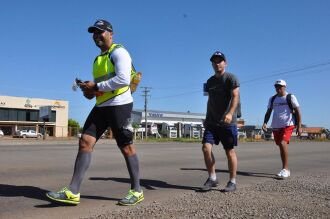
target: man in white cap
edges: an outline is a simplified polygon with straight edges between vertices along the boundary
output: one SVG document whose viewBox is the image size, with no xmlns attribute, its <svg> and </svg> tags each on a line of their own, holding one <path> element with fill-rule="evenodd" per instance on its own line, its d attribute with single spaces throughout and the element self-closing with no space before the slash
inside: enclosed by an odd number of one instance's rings
<svg viewBox="0 0 330 219">
<path fill-rule="evenodd" d="M 274 111 L 271 126 L 273 129 L 274 138 L 275 142 L 279 147 L 281 156 L 282 163 L 282 167 L 281 171 L 277 175 L 278 177 L 284 179 L 290 177 L 290 171 L 288 167 L 288 145 L 294 128 L 296 128 L 297 135 L 300 136 L 302 131 L 301 124 L 301 113 L 299 108 L 299 104 L 295 96 L 286 92 L 286 88 L 287 84 L 284 80 L 279 79 L 274 84 L 276 92 L 276 95 L 270 97 L 268 104 L 268 108 L 264 118 L 264 122 L 262 128 L 266 133 L 267 129 L 267 122 L 268 122 L 273 109 Z"/>
</svg>

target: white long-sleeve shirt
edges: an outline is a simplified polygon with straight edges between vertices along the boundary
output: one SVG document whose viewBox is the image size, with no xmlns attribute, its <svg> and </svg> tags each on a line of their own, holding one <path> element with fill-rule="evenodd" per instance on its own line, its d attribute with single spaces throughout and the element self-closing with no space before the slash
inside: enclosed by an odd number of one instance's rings
<svg viewBox="0 0 330 219">
<path fill-rule="evenodd" d="M 128 52 L 125 48 L 121 47 L 114 50 L 111 55 L 111 58 L 114 64 L 115 70 L 115 76 L 106 81 L 98 82 L 97 84 L 99 91 L 111 91 L 119 89 L 129 85 L 130 83 L 132 61 L 130 56 Z M 98 107 L 111 106 L 122 105 L 127 104 L 133 102 L 133 97 L 129 88 L 126 92 L 111 99 L 99 105 Z"/>
</svg>

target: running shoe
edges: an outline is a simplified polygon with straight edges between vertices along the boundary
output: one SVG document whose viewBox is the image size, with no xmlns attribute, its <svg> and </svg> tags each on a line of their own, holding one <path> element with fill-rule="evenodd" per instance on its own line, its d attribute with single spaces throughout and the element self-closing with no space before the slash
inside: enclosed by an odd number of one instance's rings
<svg viewBox="0 0 330 219">
<path fill-rule="evenodd" d="M 218 185 L 218 180 L 216 179 L 217 180 L 212 180 L 209 178 L 208 178 L 201 189 L 203 191 L 208 191 L 212 189 L 213 187 L 217 187 Z"/>
<path fill-rule="evenodd" d="M 277 175 L 277 177 L 284 179 L 288 178 L 290 175 L 290 171 L 286 169 L 282 169 Z"/>
<path fill-rule="evenodd" d="M 63 189 L 57 192 L 47 192 L 46 195 L 48 198 L 54 201 L 64 203 L 76 205 L 80 203 L 80 193 L 76 194 L 73 194 L 68 188 L 64 187 Z"/>
<path fill-rule="evenodd" d="M 142 190 L 141 192 L 137 192 L 133 190 L 129 190 L 128 194 L 122 199 L 118 202 L 119 205 L 130 206 L 134 205 L 142 201 L 143 199 L 144 201 L 144 196 Z"/>
<path fill-rule="evenodd" d="M 236 184 L 230 181 L 229 181 L 226 186 L 223 190 L 223 192 L 232 192 L 236 190 Z"/>
</svg>

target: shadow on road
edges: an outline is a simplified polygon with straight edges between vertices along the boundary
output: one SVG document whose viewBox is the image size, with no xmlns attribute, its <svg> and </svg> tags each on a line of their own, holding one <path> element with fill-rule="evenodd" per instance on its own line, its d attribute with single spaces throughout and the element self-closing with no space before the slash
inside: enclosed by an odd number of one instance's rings
<svg viewBox="0 0 330 219">
<path fill-rule="evenodd" d="M 156 190 L 156 188 L 170 188 L 174 189 L 191 190 L 195 190 L 200 188 L 198 187 L 183 186 L 179 185 L 169 184 L 166 182 L 158 180 L 146 179 L 140 179 L 140 182 L 141 186 L 148 190 Z M 109 181 L 109 180 L 117 182 L 130 184 L 131 183 L 130 179 L 126 178 L 108 177 L 91 177 L 88 179 L 92 180 L 96 180 Z"/>
<path fill-rule="evenodd" d="M 47 198 L 45 194 L 50 191 L 47 190 L 32 186 L 20 186 L 4 184 L 0 184 L 0 197 L 23 197 L 35 199 L 50 202 L 47 204 L 37 205 L 33 207 L 40 208 L 49 208 L 65 206 L 75 206 L 73 205 L 63 203 L 53 202 Z M 81 195 L 81 198 L 91 199 L 102 200 L 112 200 L 117 201 L 120 200 L 116 198 L 112 198 L 97 196 Z"/>
<path fill-rule="evenodd" d="M 18 186 L 14 185 L 0 184 L 0 196 L 9 197 L 21 197 L 19 196 L 30 198 L 41 200 L 48 201 L 47 197 L 45 195 L 46 192 L 48 192 L 48 190 L 45 190 L 37 187 L 31 186 Z"/>
<path fill-rule="evenodd" d="M 37 187 L 31 186 L 20 186 L 4 184 L 0 184 L 0 196 L 7 197 L 23 197 L 35 199 L 45 201 L 49 201 L 45 195 L 48 191 Z M 48 207 L 57 207 L 62 205 L 51 203 L 49 204 L 45 205 L 41 205 L 33 206 L 38 208 L 43 206 Z"/>
<path fill-rule="evenodd" d="M 269 178 L 276 179 L 275 175 L 272 173 L 273 174 L 265 173 L 261 173 L 249 172 L 237 171 L 237 175 L 253 177 L 258 177 Z M 191 170 L 204 171 L 208 171 L 204 168 L 180 168 L 180 170 Z M 216 172 L 229 173 L 229 171 L 227 170 L 222 170 L 216 169 Z"/>
</svg>

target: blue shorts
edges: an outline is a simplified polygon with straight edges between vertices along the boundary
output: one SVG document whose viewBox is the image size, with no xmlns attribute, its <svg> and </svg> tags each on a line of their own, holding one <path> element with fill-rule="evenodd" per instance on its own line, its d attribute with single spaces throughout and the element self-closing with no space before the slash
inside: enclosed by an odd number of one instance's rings
<svg viewBox="0 0 330 219">
<path fill-rule="evenodd" d="M 236 147 L 237 145 L 237 127 L 238 126 L 235 125 L 231 126 L 220 126 L 209 128 L 207 128 L 204 132 L 202 143 L 208 143 L 213 145 L 214 144 L 218 145 L 221 140 L 224 149 L 233 149 L 235 145 Z"/>
</svg>

